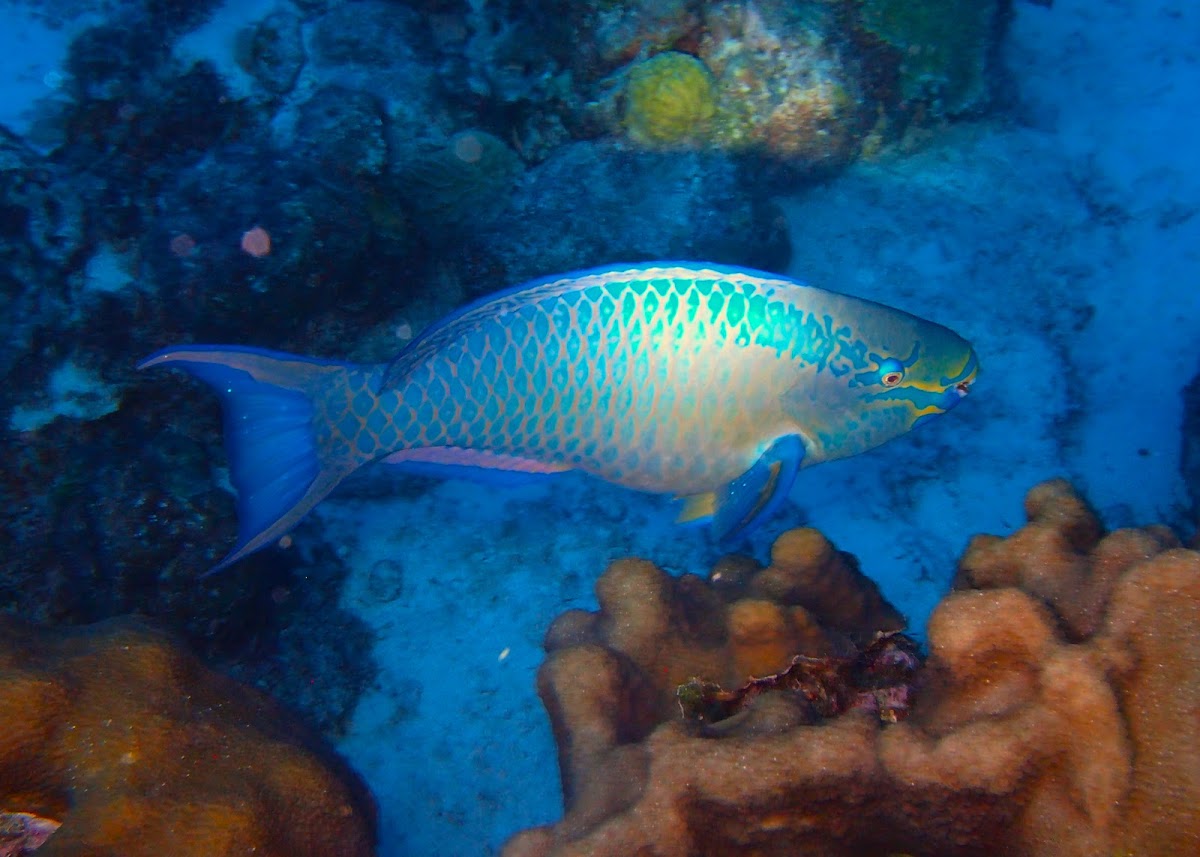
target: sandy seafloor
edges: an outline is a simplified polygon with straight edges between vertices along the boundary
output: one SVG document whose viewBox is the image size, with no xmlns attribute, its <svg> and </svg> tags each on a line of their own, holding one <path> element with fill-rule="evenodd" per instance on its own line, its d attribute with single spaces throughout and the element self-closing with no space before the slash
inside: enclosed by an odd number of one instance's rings
<svg viewBox="0 0 1200 857">
<path fill-rule="evenodd" d="M 1022 494 L 1039 480 L 1064 474 L 1082 488 L 1112 526 L 1165 520 L 1182 525 L 1187 498 L 1179 474 L 1180 388 L 1197 372 L 1200 335 L 1200 176 L 1194 157 L 1200 121 L 1200 4 L 1185 0 L 1056 0 L 1051 10 L 1020 1 L 1007 52 L 1019 98 L 1012 115 L 980 125 L 959 124 L 906 154 L 857 165 L 836 180 L 784 202 L 796 248 L 789 273 L 810 283 L 880 300 L 945 324 L 974 341 L 984 370 L 974 392 L 956 411 L 871 454 L 801 472 L 788 507 L 753 546 L 761 555 L 771 535 L 800 522 L 818 527 L 858 558 L 919 632 L 952 576 L 955 559 L 973 532 L 1009 533 L 1022 522 Z M 359 705 L 341 749 L 365 776 L 380 803 L 382 856 L 495 854 L 511 832 L 561 816 L 555 749 L 533 682 L 545 629 L 565 608 L 594 607 L 593 582 L 611 558 L 639 554 L 674 572 L 704 572 L 718 553 L 702 531 L 674 528 L 668 502 L 567 476 L 515 489 L 458 482 L 413 484 L 390 495 L 327 500 L 296 540 L 322 527 L 354 570 L 342 601 L 376 630 L 380 675 Z M 0 32 L 6 86 L 0 121 L 17 127 L 22 100 L 45 95 L 66 37 L 29 23 Z"/>
</svg>

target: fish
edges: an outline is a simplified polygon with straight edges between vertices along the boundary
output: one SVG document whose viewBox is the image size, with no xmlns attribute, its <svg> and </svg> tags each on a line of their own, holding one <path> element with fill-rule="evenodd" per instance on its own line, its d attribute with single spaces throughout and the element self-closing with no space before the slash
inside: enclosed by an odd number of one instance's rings
<svg viewBox="0 0 1200 857">
<path fill-rule="evenodd" d="M 546 277 L 481 298 L 423 330 L 388 363 L 359 364 L 232 345 L 178 345 L 152 354 L 138 366 L 182 369 L 211 386 L 221 397 L 231 481 L 237 492 L 238 540 L 214 572 L 278 541 L 351 473 L 374 461 L 415 474 L 478 478 L 492 474 L 547 475 L 576 470 L 631 489 L 672 495 L 681 501 L 680 524 L 707 524 L 721 541 L 749 531 L 780 508 L 802 468 L 868 451 L 953 408 L 968 394 L 980 367 L 972 345 L 950 329 L 891 307 L 758 270 L 699 262 L 653 262 L 602 267 Z"/>
</svg>

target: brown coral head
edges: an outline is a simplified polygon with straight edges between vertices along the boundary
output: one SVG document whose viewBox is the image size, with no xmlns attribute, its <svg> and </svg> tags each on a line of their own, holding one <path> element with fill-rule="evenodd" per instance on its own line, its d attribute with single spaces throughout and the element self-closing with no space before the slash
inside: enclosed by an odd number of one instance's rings
<svg viewBox="0 0 1200 857">
<path fill-rule="evenodd" d="M 51 835 L 45 852 L 132 857 L 190 857 L 237 853 L 299 857 L 367 857 L 375 852 L 375 805 L 364 784 L 322 740 L 261 693 L 210 670 L 167 635 L 137 621 L 115 620 L 80 628 L 46 630 L 0 616 L 0 809 L 0 821 L 11 835 L 0 839 L 0 856 L 18 857 Z"/>
</svg>

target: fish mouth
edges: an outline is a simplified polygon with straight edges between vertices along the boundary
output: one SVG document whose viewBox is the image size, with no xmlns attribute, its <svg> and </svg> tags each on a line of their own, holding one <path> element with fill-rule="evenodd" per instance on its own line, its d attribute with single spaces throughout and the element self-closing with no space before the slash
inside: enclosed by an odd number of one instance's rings
<svg viewBox="0 0 1200 857">
<path fill-rule="evenodd" d="M 951 390 L 957 395 L 958 399 L 965 398 L 970 391 L 973 384 L 977 379 L 979 372 L 978 360 L 973 350 L 969 354 L 963 369 L 957 376 L 944 379 L 948 394 Z"/>
<path fill-rule="evenodd" d="M 950 410 L 963 400 L 969 393 L 978 375 L 978 366 L 976 358 L 972 352 L 963 370 L 956 377 L 943 379 L 943 385 L 942 408 L 946 411 Z"/>
</svg>

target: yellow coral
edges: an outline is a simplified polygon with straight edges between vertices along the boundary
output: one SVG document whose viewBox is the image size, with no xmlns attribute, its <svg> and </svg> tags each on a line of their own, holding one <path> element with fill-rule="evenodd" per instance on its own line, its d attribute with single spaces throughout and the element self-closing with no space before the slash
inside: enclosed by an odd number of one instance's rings
<svg viewBox="0 0 1200 857">
<path fill-rule="evenodd" d="M 670 145 L 687 141 L 702 133 L 715 112 L 715 92 L 712 76 L 702 61 L 686 53 L 671 51 L 658 54 L 633 66 L 626 85 L 624 120 L 629 134 L 637 141 L 653 145 Z"/>
</svg>

